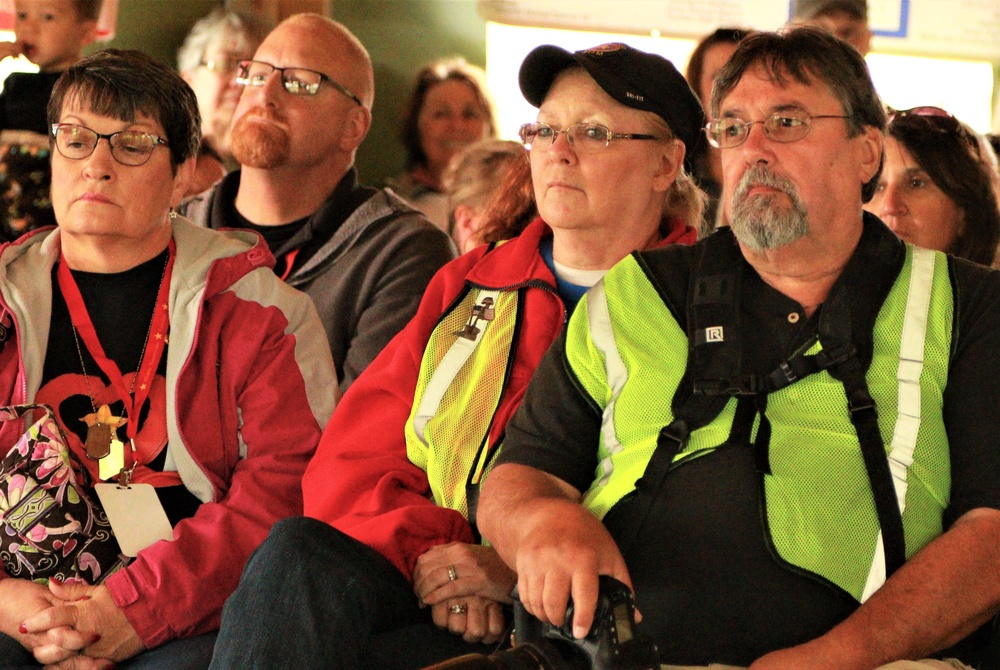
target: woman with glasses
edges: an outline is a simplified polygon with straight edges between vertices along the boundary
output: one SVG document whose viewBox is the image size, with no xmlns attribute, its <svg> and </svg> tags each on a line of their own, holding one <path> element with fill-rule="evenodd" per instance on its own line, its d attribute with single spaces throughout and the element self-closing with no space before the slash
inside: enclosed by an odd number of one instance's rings
<svg viewBox="0 0 1000 670">
<path fill-rule="evenodd" d="M 475 249 L 446 266 L 432 279 L 416 316 L 345 393 L 303 481 L 306 518 L 280 521 L 245 569 L 241 584 L 225 608 L 213 668 L 320 668 L 419 667 L 467 650 L 488 651 L 506 639 L 507 612 L 515 575 L 479 537 L 474 519 L 477 485 L 493 463 L 506 428 L 544 351 L 559 336 L 577 300 L 615 263 L 636 249 L 693 241 L 704 198 L 683 170 L 683 158 L 704 123 L 702 108 L 681 74 L 664 58 L 617 44 L 574 53 L 552 46 L 539 47 L 527 57 L 520 70 L 521 92 L 539 109 L 537 120 L 522 127 L 521 136 L 528 149 L 538 217 L 513 239 Z M 523 200 L 513 193 L 490 205 L 495 210 Z"/>
<path fill-rule="evenodd" d="M 901 238 L 916 245 L 949 253 L 987 266 L 995 264 L 1000 234 L 1000 178 L 997 171 L 997 159 L 988 143 L 970 128 L 944 110 L 936 107 L 919 107 L 908 110 L 890 111 L 885 148 L 885 163 L 874 196 L 864 208 L 880 217 Z"/>
<path fill-rule="evenodd" d="M 450 160 L 468 145 L 497 135 L 494 105 L 486 86 L 484 71 L 460 58 L 454 57 L 436 60 L 426 65 L 417 73 L 413 91 L 404 109 L 400 134 L 406 153 L 406 173 L 386 180 L 386 185 L 422 212 L 430 220 L 443 229 L 447 229 L 448 214 L 443 176 Z"/>
<path fill-rule="evenodd" d="M 82 553 L 67 581 L 35 582 L 36 570 L 17 556 L 66 550 L 91 538 L 78 519 L 62 518 L 55 524 L 39 522 L 15 557 L 4 552 L 0 581 L 0 666 L 33 667 L 66 662 L 66 667 L 207 668 L 224 600 L 235 587 L 241 566 L 277 519 L 301 512 L 300 477 L 334 405 L 337 383 L 326 338 L 311 300 L 283 284 L 270 270 L 271 258 L 258 235 L 235 231 L 221 233 L 204 229 L 172 213 L 191 179 L 199 140 L 199 118 L 194 94 L 179 76 L 138 51 L 107 50 L 72 65 L 56 85 L 48 109 L 52 141 L 52 196 L 58 227 L 41 229 L 0 250 L 0 406 L 37 402 L 53 409 L 84 491 L 107 510 L 116 540 L 117 561 L 97 563 Z M 0 454 L 7 454 L 26 427 L 18 421 L 0 423 Z M 0 500 L 0 534 L 17 533 L 20 514 L 6 516 L 16 500 Z M 155 527 L 158 541 L 138 542 L 136 532 Z M 50 547 L 43 543 L 50 535 L 60 539 Z"/>
</svg>

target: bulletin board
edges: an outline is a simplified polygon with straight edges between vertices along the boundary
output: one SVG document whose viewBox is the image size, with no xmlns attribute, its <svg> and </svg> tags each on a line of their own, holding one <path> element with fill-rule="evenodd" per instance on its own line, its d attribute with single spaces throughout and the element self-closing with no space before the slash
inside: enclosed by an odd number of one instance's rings
<svg viewBox="0 0 1000 670">
<path fill-rule="evenodd" d="M 480 14 L 488 21 L 517 25 L 696 38 L 709 33 L 719 26 L 745 27 L 761 30 L 775 30 L 783 26 L 791 16 L 791 0 L 479 0 Z M 869 0 L 869 25 L 874 32 L 873 49 L 881 52 L 995 61 L 1000 59 L 1000 0 Z"/>
</svg>

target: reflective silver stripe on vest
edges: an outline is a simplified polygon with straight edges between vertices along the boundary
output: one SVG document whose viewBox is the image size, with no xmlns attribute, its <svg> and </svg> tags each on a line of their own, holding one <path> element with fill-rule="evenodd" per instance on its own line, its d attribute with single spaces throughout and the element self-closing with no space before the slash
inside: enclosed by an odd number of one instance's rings
<svg viewBox="0 0 1000 670">
<path fill-rule="evenodd" d="M 427 443 L 424 433 L 427 423 L 437 412 L 443 397 L 455 377 L 483 339 L 491 321 L 483 319 L 477 323 L 479 331 L 472 340 L 458 336 L 437 367 L 427 385 L 413 420 L 414 432 L 422 442 Z M 500 292 L 493 290 L 481 290 L 476 301 L 477 306 L 486 306 L 486 299 L 490 299 L 492 305 L 496 305 Z"/>
<path fill-rule="evenodd" d="M 599 467 L 603 475 L 594 486 L 598 488 L 607 484 L 613 471 L 612 455 L 621 451 L 622 447 L 615 432 L 614 413 L 617 399 L 628 378 L 628 372 L 621 358 L 616 344 L 606 297 L 605 287 L 603 280 L 593 286 L 586 295 L 590 335 L 595 347 L 603 354 L 605 362 L 607 381 L 611 396 L 603 411 L 601 429 L 605 448 L 608 454 L 600 463 Z"/>
<path fill-rule="evenodd" d="M 923 368 L 928 315 L 935 265 L 935 252 L 917 247 L 911 247 L 913 252 L 909 287 L 902 331 L 900 350 L 900 360 L 897 372 L 898 388 L 898 409 L 891 447 L 888 457 L 900 513 L 904 512 L 907 489 L 907 472 L 912 463 L 921 420 L 921 393 L 920 378 Z M 885 558 L 883 538 L 881 530 L 877 538 L 876 550 L 861 601 L 865 602 L 886 580 Z"/>
</svg>

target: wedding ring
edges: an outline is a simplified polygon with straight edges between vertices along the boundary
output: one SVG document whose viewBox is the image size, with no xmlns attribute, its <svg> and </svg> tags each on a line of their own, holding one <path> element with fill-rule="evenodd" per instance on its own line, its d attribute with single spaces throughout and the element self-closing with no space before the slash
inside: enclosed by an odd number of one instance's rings
<svg viewBox="0 0 1000 670">
<path fill-rule="evenodd" d="M 467 611 L 467 604 L 452 604 L 449 609 L 452 614 L 465 614 Z"/>
<path fill-rule="evenodd" d="M 449 581 L 454 581 L 458 579 L 457 571 L 453 565 L 448 567 L 448 575 Z M 454 607 L 452 609 L 454 612 Z"/>
</svg>

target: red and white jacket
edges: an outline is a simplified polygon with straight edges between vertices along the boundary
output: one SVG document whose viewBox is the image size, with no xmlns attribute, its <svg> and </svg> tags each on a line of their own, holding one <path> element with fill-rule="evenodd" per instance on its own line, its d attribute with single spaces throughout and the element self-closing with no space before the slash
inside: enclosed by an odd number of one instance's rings
<svg viewBox="0 0 1000 670">
<path fill-rule="evenodd" d="M 185 487 L 203 503 L 195 515 L 176 524 L 173 542 L 160 541 L 140 552 L 134 562 L 103 582 L 147 647 L 218 629 L 223 603 L 235 588 L 246 560 L 278 519 L 301 513 L 301 476 L 340 394 L 327 339 L 310 298 L 280 281 L 272 272 L 273 259 L 259 235 L 244 231 L 216 232 L 177 217 L 172 223 L 177 249 L 169 296 L 170 341 L 167 353 L 166 420 L 169 452 Z M 0 322 L 11 327 L 0 332 L 0 405 L 32 402 L 41 384 L 52 298 L 51 270 L 59 255 L 59 229 L 42 229 L 0 249 Z M 27 426 L 11 421 L 0 425 L 0 452 L 7 452 Z"/>
</svg>

